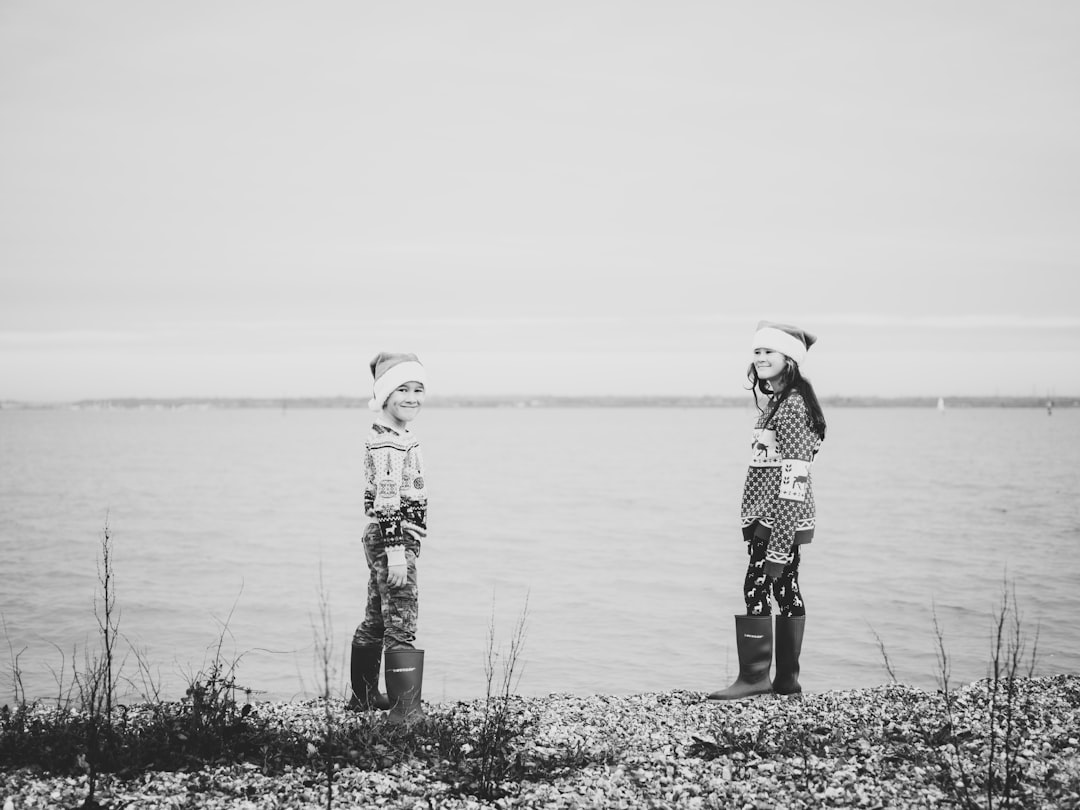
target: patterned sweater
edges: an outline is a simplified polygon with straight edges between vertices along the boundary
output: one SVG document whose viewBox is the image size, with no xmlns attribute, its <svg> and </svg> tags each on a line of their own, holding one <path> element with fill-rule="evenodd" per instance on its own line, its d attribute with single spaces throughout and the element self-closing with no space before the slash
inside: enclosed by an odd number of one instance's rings
<svg viewBox="0 0 1080 810">
<path fill-rule="evenodd" d="M 821 439 L 809 426 L 806 404 L 800 393 L 793 391 L 766 424 L 769 406 L 758 419 L 753 434 L 752 455 L 745 482 L 741 508 L 741 518 L 744 529 L 756 521 L 770 529 L 766 560 L 767 566 L 788 565 L 793 559 L 792 547 L 796 541 L 809 542 L 815 525 L 815 509 L 811 481 L 812 462 L 821 444 Z"/>
<path fill-rule="evenodd" d="M 366 515 L 379 523 L 385 547 L 406 545 L 419 554 L 420 541 L 413 534 L 402 532 L 401 522 L 405 520 L 422 528 L 427 529 L 427 492 L 423 474 L 423 465 L 419 442 L 409 430 L 398 431 L 380 422 L 374 422 L 365 442 L 365 479 L 364 502 Z"/>
</svg>

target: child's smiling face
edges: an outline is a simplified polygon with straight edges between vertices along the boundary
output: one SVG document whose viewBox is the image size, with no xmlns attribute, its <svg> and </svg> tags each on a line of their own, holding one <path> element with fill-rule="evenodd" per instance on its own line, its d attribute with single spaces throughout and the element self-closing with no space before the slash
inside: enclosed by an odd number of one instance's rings
<svg viewBox="0 0 1080 810">
<path fill-rule="evenodd" d="M 383 412 L 397 427 L 403 427 L 417 416 L 424 402 L 425 394 L 424 384 L 414 381 L 405 383 L 395 389 L 388 398 L 383 408 Z"/>
<path fill-rule="evenodd" d="M 784 371 L 788 358 L 781 352 L 766 348 L 756 348 L 754 352 L 754 364 L 759 378 L 766 381 L 774 379 Z"/>
</svg>

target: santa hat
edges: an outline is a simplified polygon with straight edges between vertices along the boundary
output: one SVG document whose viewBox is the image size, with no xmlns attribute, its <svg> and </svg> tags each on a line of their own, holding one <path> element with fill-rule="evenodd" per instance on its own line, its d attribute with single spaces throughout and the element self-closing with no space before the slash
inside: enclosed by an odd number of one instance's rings
<svg viewBox="0 0 1080 810">
<path fill-rule="evenodd" d="M 815 336 L 799 327 L 767 321 L 759 321 L 752 344 L 753 349 L 763 348 L 781 352 L 800 365 L 803 363 L 809 349 L 817 340 Z"/>
<path fill-rule="evenodd" d="M 380 352 L 369 362 L 373 378 L 373 397 L 368 403 L 368 408 L 373 411 L 380 411 L 391 393 L 400 386 L 408 382 L 418 382 L 426 385 L 426 371 L 415 354 Z"/>
</svg>

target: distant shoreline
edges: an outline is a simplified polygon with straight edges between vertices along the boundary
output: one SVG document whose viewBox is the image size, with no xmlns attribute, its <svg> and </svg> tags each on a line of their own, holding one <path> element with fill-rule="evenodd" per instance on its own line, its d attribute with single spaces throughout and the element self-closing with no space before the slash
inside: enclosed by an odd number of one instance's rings
<svg viewBox="0 0 1080 810">
<path fill-rule="evenodd" d="M 240 397 L 116 398 L 82 400 L 67 402 L 36 402 L 0 400 L 0 410 L 92 410 L 125 409 L 161 410 L 172 409 L 366 409 L 367 398 L 338 396 L 322 397 L 244 398 Z M 427 403 L 429 407 L 446 408 L 744 408 L 752 404 L 749 395 L 737 397 L 702 396 L 612 396 L 492 395 L 488 396 L 430 396 Z M 822 397 L 823 407 L 882 408 L 938 408 L 939 398 L 926 396 L 891 397 Z M 1034 396 L 957 396 L 943 398 L 946 409 L 977 408 L 1047 408 L 1047 398 Z M 1053 398 L 1053 409 L 1080 408 L 1080 397 Z"/>
</svg>

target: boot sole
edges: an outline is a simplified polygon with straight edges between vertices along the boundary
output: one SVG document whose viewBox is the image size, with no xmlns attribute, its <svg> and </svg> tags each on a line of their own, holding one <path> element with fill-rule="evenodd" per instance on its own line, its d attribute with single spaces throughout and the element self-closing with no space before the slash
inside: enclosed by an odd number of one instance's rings
<svg viewBox="0 0 1080 810">
<path fill-rule="evenodd" d="M 727 702 L 752 698 L 773 694 L 773 690 L 769 688 L 760 691 L 750 692 L 743 694 L 728 696 L 720 696 L 715 693 L 707 696 L 706 700 L 713 702 Z"/>
</svg>

